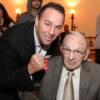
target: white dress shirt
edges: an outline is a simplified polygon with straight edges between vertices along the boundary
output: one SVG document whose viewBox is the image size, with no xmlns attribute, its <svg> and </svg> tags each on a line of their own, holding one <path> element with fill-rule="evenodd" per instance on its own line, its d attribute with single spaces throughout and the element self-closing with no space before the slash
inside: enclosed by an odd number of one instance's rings
<svg viewBox="0 0 100 100">
<path fill-rule="evenodd" d="M 35 53 L 38 53 L 44 56 L 46 55 L 47 51 L 42 48 L 39 42 L 36 31 L 36 28 L 34 26 L 34 32 L 33 36 L 34 34 L 35 46 Z M 30 77 L 32 81 L 33 79 L 32 75 L 31 74 Z"/>
<path fill-rule="evenodd" d="M 68 71 L 64 66 L 63 68 L 60 81 L 58 90 L 56 100 L 62 100 L 63 93 L 66 80 L 68 77 Z M 74 95 L 74 100 L 79 100 L 79 92 L 80 78 L 80 71 L 81 67 L 80 67 L 74 71 L 73 81 Z"/>
<path fill-rule="evenodd" d="M 42 48 L 39 42 L 36 32 L 36 28 L 34 26 L 34 35 L 35 45 L 36 49 L 35 47 L 35 53 L 38 53 L 44 56 L 46 55 L 47 51 Z"/>
</svg>

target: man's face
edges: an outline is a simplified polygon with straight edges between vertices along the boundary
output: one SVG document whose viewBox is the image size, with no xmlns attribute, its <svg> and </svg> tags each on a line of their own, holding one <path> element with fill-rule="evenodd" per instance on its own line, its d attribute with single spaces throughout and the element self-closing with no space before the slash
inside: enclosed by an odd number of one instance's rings
<svg viewBox="0 0 100 100">
<path fill-rule="evenodd" d="M 36 17 L 36 21 L 35 22 L 36 28 L 38 35 L 39 38 L 41 43 L 44 45 L 50 45 L 52 41 L 54 41 L 58 36 L 61 32 L 64 21 L 64 15 L 56 10 L 52 8 L 47 8 L 40 17 L 38 16 Z"/>
<path fill-rule="evenodd" d="M 67 36 L 66 36 L 63 43 L 61 47 L 62 56 L 63 56 L 64 63 L 68 70 L 74 70 L 80 67 L 80 66 L 84 59 L 85 60 L 87 58 L 88 54 L 86 43 L 85 39 L 82 37 L 78 35 L 69 35 Z"/>
<path fill-rule="evenodd" d="M 32 0 L 32 8 L 35 9 L 39 9 L 41 6 L 41 1 L 39 0 Z"/>
</svg>

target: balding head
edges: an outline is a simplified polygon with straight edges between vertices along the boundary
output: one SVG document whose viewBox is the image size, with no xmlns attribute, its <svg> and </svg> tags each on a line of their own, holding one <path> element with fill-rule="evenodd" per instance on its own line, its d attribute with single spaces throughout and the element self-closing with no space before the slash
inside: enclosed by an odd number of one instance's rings
<svg viewBox="0 0 100 100">
<path fill-rule="evenodd" d="M 68 41 L 74 42 L 72 43 L 75 44 L 73 43 L 77 44 L 81 44 L 79 45 L 84 49 L 82 50 L 86 50 L 88 47 L 88 43 L 84 33 L 79 32 L 75 31 L 71 31 L 67 34 L 66 35 L 63 41 L 63 44 L 67 42 Z"/>
<path fill-rule="evenodd" d="M 69 33 L 65 35 L 64 39 L 60 48 L 61 50 L 62 55 L 64 63 L 64 64 L 68 70 L 74 70 L 80 67 L 81 63 L 85 60 L 87 59 L 89 53 L 88 48 L 87 41 L 84 34 L 79 32 L 72 31 L 70 32 Z"/>
</svg>

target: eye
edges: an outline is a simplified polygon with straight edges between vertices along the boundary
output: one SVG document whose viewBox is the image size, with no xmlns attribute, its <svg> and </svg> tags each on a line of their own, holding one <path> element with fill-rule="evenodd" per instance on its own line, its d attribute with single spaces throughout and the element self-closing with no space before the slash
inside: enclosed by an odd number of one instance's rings
<svg viewBox="0 0 100 100">
<path fill-rule="evenodd" d="M 63 48 L 63 51 L 66 53 L 70 53 L 71 52 L 70 49 L 66 48 Z"/>
<path fill-rule="evenodd" d="M 47 20 L 43 22 L 45 23 L 44 24 L 47 26 L 51 26 L 53 24 L 49 21 Z"/>
<path fill-rule="evenodd" d="M 46 23 L 44 24 L 49 26 L 51 24 L 46 22 Z"/>
<path fill-rule="evenodd" d="M 84 54 L 85 52 L 79 50 L 75 50 L 74 53 L 75 54 L 78 56 L 79 54 L 79 56 Z"/>
<path fill-rule="evenodd" d="M 83 53 L 81 51 L 77 50 L 73 51 L 77 53 Z"/>
<path fill-rule="evenodd" d="M 55 29 L 57 31 L 61 31 L 62 30 L 62 26 L 56 26 Z"/>
<path fill-rule="evenodd" d="M 45 27 L 50 28 L 52 27 L 51 23 L 47 22 L 44 23 Z"/>
</svg>

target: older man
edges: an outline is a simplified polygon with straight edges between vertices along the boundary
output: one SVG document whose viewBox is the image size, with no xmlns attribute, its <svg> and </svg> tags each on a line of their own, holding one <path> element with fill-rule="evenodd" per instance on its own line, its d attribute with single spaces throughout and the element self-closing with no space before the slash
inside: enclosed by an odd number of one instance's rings
<svg viewBox="0 0 100 100">
<path fill-rule="evenodd" d="M 68 97 L 71 99 L 65 99 L 68 100 L 100 100 L 100 65 L 96 64 L 97 63 L 90 62 L 86 60 L 89 54 L 88 45 L 85 36 L 81 33 L 72 31 L 68 34 L 66 34 L 62 44 L 60 48 L 61 50 L 62 56 L 59 57 L 59 56 L 52 58 L 49 62 L 49 68 L 43 80 L 41 88 L 41 94 L 40 96 L 41 100 L 65 100 L 64 98 L 66 97 L 66 98 Z M 69 73 L 72 73 L 72 76 L 69 77 Z M 68 83 L 71 83 L 69 86 Z M 66 90 L 67 92 L 65 95 Z M 69 82 L 67 81 L 70 80 Z M 66 85 L 66 89 L 65 87 Z M 68 89 L 69 91 L 67 91 Z M 67 97 L 66 96 L 67 95 Z"/>
</svg>

